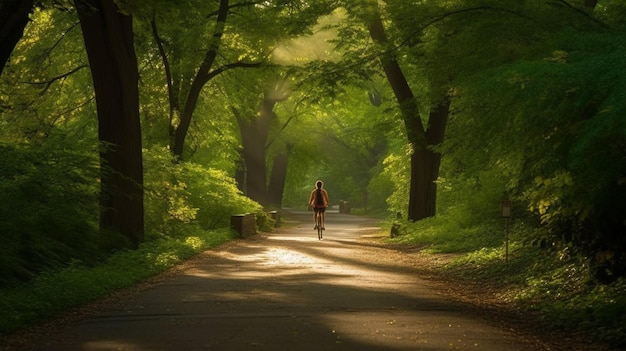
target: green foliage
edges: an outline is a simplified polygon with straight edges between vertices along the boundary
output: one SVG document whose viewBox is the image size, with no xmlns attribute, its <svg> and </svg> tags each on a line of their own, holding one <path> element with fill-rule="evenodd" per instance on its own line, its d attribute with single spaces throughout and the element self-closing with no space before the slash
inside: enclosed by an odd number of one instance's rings
<svg viewBox="0 0 626 351">
<path fill-rule="evenodd" d="M 276 221 L 271 217 L 271 215 L 267 212 L 262 211 L 260 212 L 255 213 L 256 219 L 256 223 L 257 229 L 263 232 L 271 232 L 276 225 Z"/>
<path fill-rule="evenodd" d="M 545 229 L 539 242 L 561 245 L 571 243 L 591 259 L 596 278 L 609 281 L 625 274 L 626 242 L 621 234 L 626 231 L 623 219 L 626 213 L 626 205 L 622 199 L 626 197 L 626 161 L 623 154 L 626 143 L 626 128 L 623 103 L 626 78 L 619 58 L 624 56 L 624 33 L 599 31 L 594 25 L 563 28 L 544 38 L 540 46 L 534 48 L 535 56 L 503 65 L 459 81 L 458 97 L 455 101 L 459 113 L 452 116 L 448 130 L 449 140 L 443 149 L 447 157 L 454 159 L 452 166 L 469 175 L 479 174 L 484 168 L 498 170 L 508 179 L 505 184 L 506 192 L 540 219 Z"/>
<path fill-rule="evenodd" d="M 101 264 L 89 267 L 76 263 L 64 269 L 47 271 L 32 281 L 19 286 L 0 290 L 0 308 L 5 312 L 0 315 L 0 334 L 5 334 L 58 315 L 64 311 L 102 298 L 115 291 L 135 285 L 173 266 L 198 253 L 232 239 L 234 233 L 228 229 L 208 231 L 194 225 L 186 225 L 186 235 L 175 238 L 166 238 L 142 244 L 138 250 L 118 252 Z"/>
<path fill-rule="evenodd" d="M 430 246 L 428 250 L 435 252 L 472 252 L 476 250 L 495 250 L 494 254 L 503 255 L 504 229 L 504 223 L 501 217 L 501 203 L 507 196 L 507 188 L 508 180 L 500 173 L 499 169 L 487 169 L 469 174 L 453 167 L 455 164 L 454 160 L 444 159 L 443 172 L 437 181 L 438 193 L 438 215 L 432 218 L 411 223 L 402 223 L 404 235 L 398 238 L 398 242 Z M 405 194 L 408 190 L 408 182 L 397 180 L 395 184 L 404 185 L 404 191 L 399 194 Z M 517 202 L 513 201 L 513 216 L 517 217 L 522 211 L 516 207 Z"/>
<path fill-rule="evenodd" d="M 407 153 L 403 155 L 395 155 L 393 154 L 386 157 L 384 161 L 385 169 L 383 174 L 393 186 L 391 195 L 387 199 L 390 212 L 398 214 L 403 218 L 407 218 L 407 213 L 409 198 L 410 172 L 410 155 Z"/>
<path fill-rule="evenodd" d="M 170 236 L 177 236 L 186 230 L 184 224 L 193 223 L 205 229 L 210 229 L 230 226 L 230 215 L 240 213 L 262 213 L 262 207 L 243 195 L 237 188 L 234 180 L 222 171 L 210 168 L 191 162 L 174 162 L 168 150 L 164 148 L 144 151 L 145 164 L 147 170 L 144 183 L 146 188 L 146 226 L 151 237 Z"/>
<path fill-rule="evenodd" d="M 3 234 L 3 243 L 0 247 L 0 285 L 4 285 L 17 279 L 28 279 L 44 269 L 62 266 L 72 260 L 92 261 L 99 256 L 102 243 L 97 231 L 97 190 L 95 161 L 91 155 L 67 150 L 55 145 L 42 148 L 24 146 L 18 147 L 0 144 L 0 154 L 2 158 L 0 165 L 0 230 Z"/>
<path fill-rule="evenodd" d="M 368 196 L 367 209 L 367 214 L 371 216 L 374 215 L 382 217 L 387 217 L 390 212 L 389 207 L 386 200 L 392 195 L 393 183 L 390 178 L 380 169 L 384 169 L 382 162 L 370 171 L 371 179 L 367 187 Z"/>
<path fill-rule="evenodd" d="M 393 240 L 393 242 L 408 245 L 412 245 L 423 246 L 427 252 L 438 253 L 464 253 L 482 249 L 501 248 L 504 241 L 504 230 L 503 225 L 500 221 L 496 221 L 492 219 L 485 219 L 480 222 L 468 223 L 456 218 L 452 216 L 447 215 L 445 216 L 437 216 L 415 222 L 408 222 L 395 219 L 394 222 L 401 225 L 401 235 Z"/>
</svg>

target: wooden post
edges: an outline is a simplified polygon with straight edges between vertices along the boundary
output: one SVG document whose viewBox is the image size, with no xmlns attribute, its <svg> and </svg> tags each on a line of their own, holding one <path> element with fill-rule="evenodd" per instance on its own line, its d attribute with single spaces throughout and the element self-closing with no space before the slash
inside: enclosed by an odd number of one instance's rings
<svg viewBox="0 0 626 351">
<path fill-rule="evenodd" d="M 256 216 L 251 213 L 246 214 L 236 214 L 231 216 L 231 228 L 238 233 L 240 237 L 247 237 L 256 234 Z"/>
</svg>

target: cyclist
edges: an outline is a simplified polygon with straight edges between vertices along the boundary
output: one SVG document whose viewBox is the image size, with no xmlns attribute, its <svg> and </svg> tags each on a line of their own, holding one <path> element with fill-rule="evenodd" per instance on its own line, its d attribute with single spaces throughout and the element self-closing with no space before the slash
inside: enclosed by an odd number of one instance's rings
<svg viewBox="0 0 626 351">
<path fill-rule="evenodd" d="M 314 221 L 315 225 L 314 229 L 318 229 L 317 228 L 316 216 L 318 212 L 321 216 L 322 230 L 325 230 L 325 210 L 329 205 L 328 195 L 326 190 L 323 187 L 323 183 L 320 179 L 316 183 L 316 188 L 312 190 L 309 201 L 309 206 L 313 208 L 314 212 Z"/>
</svg>

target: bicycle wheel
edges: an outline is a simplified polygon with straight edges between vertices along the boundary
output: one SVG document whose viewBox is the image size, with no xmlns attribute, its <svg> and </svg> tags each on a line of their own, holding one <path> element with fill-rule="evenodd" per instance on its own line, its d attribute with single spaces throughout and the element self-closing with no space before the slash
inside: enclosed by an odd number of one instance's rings
<svg viewBox="0 0 626 351">
<path fill-rule="evenodd" d="M 317 216 L 316 217 L 316 221 L 318 233 L 318 240 L 322 240 L 323 233 L 321 217 L 321 213 L 318 212 Z"/>
</svg>

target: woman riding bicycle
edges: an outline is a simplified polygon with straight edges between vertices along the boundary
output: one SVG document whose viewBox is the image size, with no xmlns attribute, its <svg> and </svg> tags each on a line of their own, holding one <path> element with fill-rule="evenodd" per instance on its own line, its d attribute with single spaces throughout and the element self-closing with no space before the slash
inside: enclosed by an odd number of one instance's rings
<svg viewBox="0 0 626 351">
<path fill-rule="evenodd" d="M 314 212 L 314 221 L 315 225 L 314 229 L 317 229 L 317 225 L 316 218 L 318 213 L 321 215 L 322 230 L 325 230 L 325 210 L 329 205 L 328 195 L 326 190 L 322 188 L 324 183 L 319 179 L 316 183 L 316 188 L 312 190 L 309 201 L 309 206 L 313 208 Z"/>
</svg>

